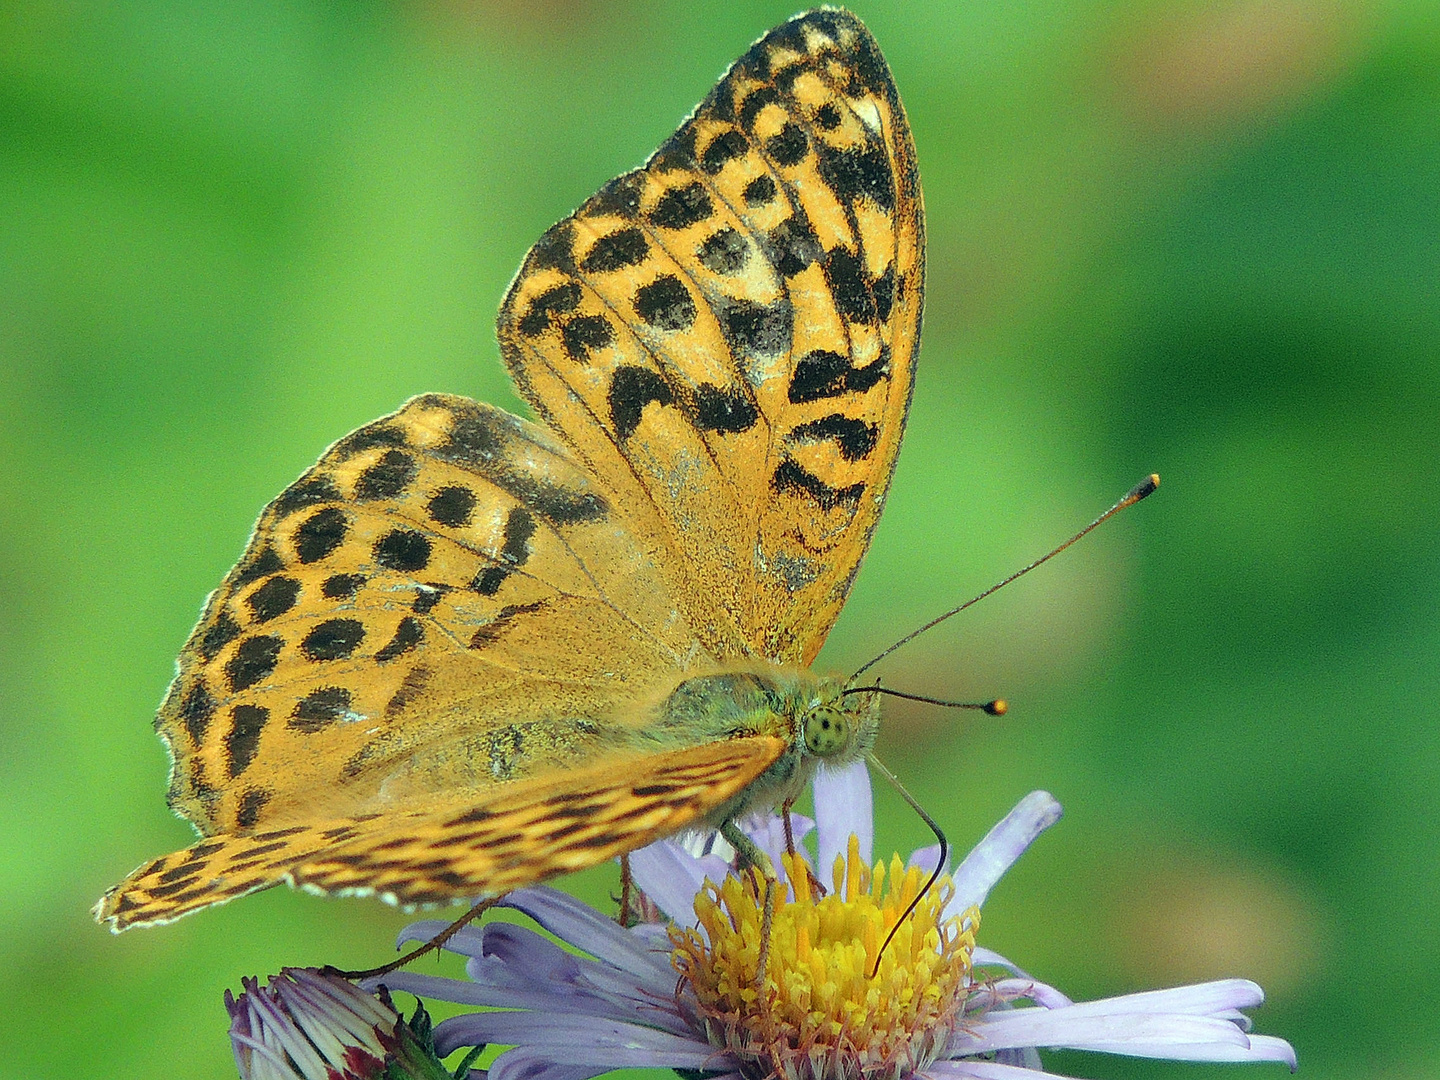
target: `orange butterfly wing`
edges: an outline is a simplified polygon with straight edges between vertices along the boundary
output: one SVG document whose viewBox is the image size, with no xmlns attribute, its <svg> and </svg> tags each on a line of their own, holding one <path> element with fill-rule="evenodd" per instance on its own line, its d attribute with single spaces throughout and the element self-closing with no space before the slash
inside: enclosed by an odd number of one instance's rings
<svg viewBox="0 0 1440 1080">
<path fill-rule="evenodd" d="M 590 468 L 611 483 L 617 498 L 650 541 L 672 555 L 658 563 L 691 626 L 713 655 L 809 665 L 838 615 L 877 523 L 898 452 L 913 384 L 923 293 L 923 212 L 913 143 L 890 72 L 868 30 L 847 11 L 808 12 L 768 34 L 734 65 L 691 117 L 643 168 L 616 179 L 544 236 L 527 258 L 503 303 L 497 325 L 504 357 L 523 395 Z"/>
<path fill-rule="evenodd" d="M 382 815 L 368 814 L 237 835 L 220 835 L 146 864 L 102 897 L 95 914 L 118 932 L 132 926 L 166 923 L 196 910 L 285 882 L 317 891 L 379 896 L 401 905 L 432 904 L 460 898 L 495 896 L 564 872 L 583 869 L 691 825 L 741 791 L 786 749 L 783 740 L 757 735 L 586 768 L 500 786 L 478 803 L 454 794 L 427 807 Z"/>
</svg>

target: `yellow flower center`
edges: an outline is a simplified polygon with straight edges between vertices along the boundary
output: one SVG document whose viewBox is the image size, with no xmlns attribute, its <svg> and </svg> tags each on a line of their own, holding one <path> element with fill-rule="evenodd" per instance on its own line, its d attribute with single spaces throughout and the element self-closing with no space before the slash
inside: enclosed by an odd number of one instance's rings
<svg viewBox="0 0 1440 1080">
<path fill-rule="evenodd" d="M 927 1066 L 944 1047 L 969 992 L 978 908 L 941 922 L 941 913 L 955 890 L 948 874 L 924 895 L 881 954 L 885 938 L 921 890 L 928 875 L 917 868 L 905 868 L 898 855 L 869 869 L 860 862 L 857 838 L 851 837 L 847 856 L 835 859 L 833 892 L 819 899 L 812 894 L 807 867 L 798 856 L 783 856 L 796 896 L 792 901 L 782 883 L 773 888 L 773 912 L 766 937 L 765 880 L 757 870 L 704 887 L 694 902 L 702 930 L 672 931 L 672 962 L 694 993 L 696 1020 L 711 1044 L 739 1058 L 746 1076 L 778 1076 L 788 1080 L 897 1080 Z"/>
</svg>

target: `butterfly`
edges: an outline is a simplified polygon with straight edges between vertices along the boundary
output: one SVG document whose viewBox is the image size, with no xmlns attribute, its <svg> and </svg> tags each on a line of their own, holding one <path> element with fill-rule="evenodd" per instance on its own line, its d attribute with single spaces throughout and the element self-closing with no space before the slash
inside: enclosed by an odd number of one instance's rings
<svg viewBox="0 0 1440 1080">
<path fill-rule="evenodd" d="M 538 423 L 462 397 L 428 393 L 342 438 L 264 510 L 243 556 L 212 596 L 184 648 L 155 724 L 173 759 L 169 804 L 202 834 L 194 845 L 145 864 L 103 896 L 95 912 L 115 930 L 161 922 L 283 882 L 321 893 L 376 895 L 407 907 L 489 896 L 604 861 L 691 826 L 726 826 L 740 813 L 794 798 L 820 763 L 843 764 L 869 751 L 879 718 L 875 699 L 809 669 L 850 591 L 886 498 L 909 407 L 920 333 L 924 270 L 923 209 L 913 142 L 890 71 L 869 31 L 849 12 L 829 8 L 801 14 L 760 38 L 643 167 L 614 179 L 539 239 L 511 284 L 496 321 L 502 357 Z"/>
</svg>

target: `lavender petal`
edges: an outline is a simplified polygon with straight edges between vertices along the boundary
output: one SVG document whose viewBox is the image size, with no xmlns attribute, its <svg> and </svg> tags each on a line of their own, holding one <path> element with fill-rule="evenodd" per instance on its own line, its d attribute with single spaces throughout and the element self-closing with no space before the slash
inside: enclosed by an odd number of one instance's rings
<svg viewBox="0 0 1440 1080">
<path fill-rule="evenodd" d="M 1261 1005 L 1264 999 L 1263 990 L 1252 981 L 1243 979 L 1226 979 L 1153 991 L 1145 991 L 1074 1004 L 1066 1010 L 1071 1017 L 1081 1017 L 1130 1013 L 1179 1014 L 1212 1017 L 1219 1012 Z"/>
<path fill-rule="evenodd" d="M 693 902 L 707 878 L 718 883 L 728 874 L 729 868 L 723 859 L 714 855 L 694 856 L 667 838 L 632 852 L 629 857 L 634 883 L 678 926 L 692 926 L 696 924 Z"/>
<path fill-rule="evenodd" d="M 996 980 L 992 985 L 995 996 L 1000 1000 L 1008 1002 L 1020 999 L 1029 999 L 1039 1006 L 1050 1010 L 1073 1007 L 1074 1003 L 1065 995 L 1053 987 L 1027 976 L 1018 978 Z"/>
<path fill-rule="evenodd" d="M 446 951 L 470 957 L 483 955 L 484 927 L 471 924 L 456 932 L 441 948 Z M 449 922 L 437 919 L 415 921 L 404 927 L 397 936 L 396 950 L 411 942 L 428 942 L 448 928 Z"/>
<path fill-rule="evenodd" d="M 717 1056 L 716 1049 L 697 1039 L 617 1020 L 561 1014 L 513 1011 L 463 1014 L 441 1022 L 434 1031 L 437 1054 L 442 1058 L 460 1047 L 486 1044 L 521 1045 L 557 1064 L 621 1067 L 700 1067 Z"/>
<path fill-rule="evenodd" d="M 861 860 L 868 866 L 872 863 L 873 845 L 873 804 L 869 772 L 862 759 L 842 769 L 834 770 L 822 767 L 817 770 L 812 785 L 816 813 L 818 854 L 817 873 L 821 880 L 828 883 L 836 857 L 846 853 L 851 834 L 858 836 Z"/>
<path fill-rule="evenodd" d="M 1214 1043 L 1249 1048 L 1249 1038 L 1231 1023 L 1200 1016 L 1124 1013 L 1105 1015 L 1072 1016 L 1073 1009 L 1026 1008 L 1003 1012 L 993 1012 L 980 1019 L 971 1020 L 953 1034 L 946 1052 L 949 1057 L 968 1056 L 1000 1049 L 1022 1047 L 1062 1047 L 1146 1057 L 1173 1057 L 1180 1048 Z"/>
<path fill-rule="evenodd" d="M 1030 1068 L 990 1061 L 972 1060 L 935 1061 L 922 1073 L 917 1075 L 934 1080 L 1067 1080 L 1063 1077 L 1037 1068 Z"/>
<path fill-rule="evenodd" d="M 1016 860 L 1041 833 L 1060 819 L 1063 811 L 1059 803 L 1048 792 L 1035 791 L 1024 797 L 971 851 L 952 875 L 957 891 L 942 916 L 946 918 L 960 914 L 972 906 L 981 906 L 993 887 Z"/>
<path fill-rule="evenodd" d="M 907 868 L 912 866 L 917 867 L 924 873 L 928 874 L 934 871 L 939 859 L 941 849 L 939 844 L 934 844 L 914 850 L 907 862 Z"/>
<path fill-rule="evenodd" d="M 549 887 L 539 886 L 515 890 L 506 896 L 501 905 L 521 911 L 550 933 L 586 952 L 600 961 L 647 981 L 659 978 L 673 984 L 673 972 L 669 966 L 668 957 L 659 957 L 618 924 L 576 899 Z"/>
<path fill-rule="evenodd" d="M 543 1055 L 518 1047 L 503 1053 L 488 1071 L 489 1080 L 589 1080 L 607 1070 L 602 1066 L 586 1066 L 558 1065 Z"/>
</svg>

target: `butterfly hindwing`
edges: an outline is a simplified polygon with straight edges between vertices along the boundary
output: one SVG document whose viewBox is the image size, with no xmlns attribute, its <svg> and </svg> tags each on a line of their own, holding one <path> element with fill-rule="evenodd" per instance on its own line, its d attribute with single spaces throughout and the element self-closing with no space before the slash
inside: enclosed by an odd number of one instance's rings
<svg viewBox="0 0 1440 1080">
<path fill-rule="evenodd" d="M 771 736 L 750 736 L 618 763 L 605 762 L 547 777 L 494 786 L 481 797 L 451 793 L 425 807 L 384 814 L 372 813 L 239 835 L 222 833 L 141 867 L 102 898 L 96 914 L 117 929 L 172 921 L 187 913 L 286 881 L 318 892 L 377 895 L 404 905 L 430 904 L 498 895 L 556 874 L 588 867 L 695 823 L 730 800 L 785 752 L 786 743 Z"/>
<path fill-rule="evenodd" d="M 596 473 L 607 480 L 639 529 L 672 554 L 660 566 L 705 647 L 716 657 L 752 655 L 784 663 L 809 664 L 839 612 L 877 521 L 897 454 L 912 386 L 923 290 L 923 215 L 913 143 L 889 70 L 864 25 L 844 11 L 811 11 L 768 34 L 734 65 L 692 116 L 643 168 L 615 180 L 549 232 L 530 253 L 504 301 L 497 325 L 503 353 L 522 393 Z"/>
</svg>

